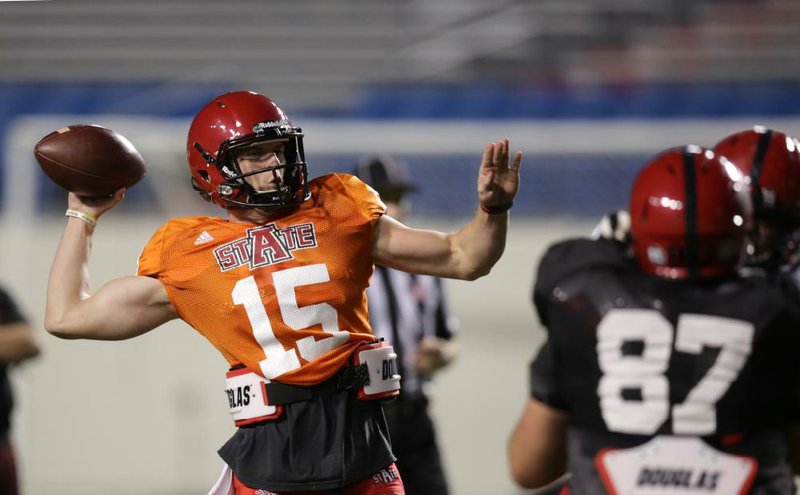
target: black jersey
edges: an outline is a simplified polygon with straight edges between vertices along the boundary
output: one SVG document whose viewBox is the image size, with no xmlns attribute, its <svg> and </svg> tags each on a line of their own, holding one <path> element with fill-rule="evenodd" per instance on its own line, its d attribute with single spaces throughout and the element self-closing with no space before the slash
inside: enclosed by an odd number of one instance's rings
<svg viewBox="0 0 800 495">
<path fill-rule="evenodd" d="M 631 448 L 658 436 L 698 437 L 721 452 L 750 456 L 758 462 L 758 472 L 752 486 L 752 494 L 769 488 L 774 493 L 791 493 L 792 476 L 785 460 L 787 448 L 781 429 L 789 423 L 798 421 L 799 372 L 796 357 L 800 348 L 800 315 L 782 286 L 764 277 L 734 277 L 724 280 L 668 281 L 643 273 L 625 254 L 621 244 L 614 241 L 577 239 L 553 245 L 540 262 L 533 297 L 541 321 L 548 329 L 548 339 L 531 365 L 531 395 L 538 400 L 569 414 L 569 468 L 573 475 L 571 493 L 604 493 L 596 468 L 596 456 L 602 449 Z"/>
</svg>

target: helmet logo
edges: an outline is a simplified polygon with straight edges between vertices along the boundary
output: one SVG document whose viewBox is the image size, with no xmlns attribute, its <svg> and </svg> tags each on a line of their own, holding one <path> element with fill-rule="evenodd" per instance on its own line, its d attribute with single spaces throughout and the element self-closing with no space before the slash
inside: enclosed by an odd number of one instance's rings
<svg viewBox="0 0 800 495">
<path fill-rule="evenodd" d="M 265 134 L 266 130 L 270 129 L 279 128 L 284 129 L 290 127 L 289 121 L 285 120 L 278 120 L 274 121 L 270 121 L 262 122 L 254 124 L 253 129 L 253 133 L 257 135 L 261 136 Z"/>
<path fill-rule="evenodd" d="M 650 262 L 655 265 L 661 266 L 666 265 L 667 261 L 667 257 L 663 247 L 657 246 L 652 245 L 647 247 L 647 257 Z"/>
<path fill-rule="evenodd" d="M 234 177 L 238 175 L 237 173 L 230 169 L 227 165 L 223 165 L 221 168 L 222 172 L 226 174 L 229 179 Z"/>
<path fill-rule="evenodd" d="M 219 194 L 223 196 L 228 196 L 232 195 L 234 191 L 232 187 L 226 184 L 223 184 L 218 187 Z"/>
</svg>

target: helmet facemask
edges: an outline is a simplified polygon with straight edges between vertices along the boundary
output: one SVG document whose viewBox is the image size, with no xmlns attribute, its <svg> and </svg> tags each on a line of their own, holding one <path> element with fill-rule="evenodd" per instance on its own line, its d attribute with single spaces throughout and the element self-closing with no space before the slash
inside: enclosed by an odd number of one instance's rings
<svg viewBox="0 0 800 495">
<path fill-rule="evenodd" d="M 762 210 L 756 209 L 755 214 L 756 220 L 752 237 L 752 245 L 747 248 L 747 265 L 764 268 L 768 270 L 779 269 L 792 270 L 800 264 L 800 224 L 796 216 L 773 210 Z"/>
<path fill-rule="evenodd" d="M 305 162 L 300 129 L 282 125 L 278 127 L 262 127 L 260 132 L 225 141 L 219 147 L 214 164 L 225 180 L 217 186 L 217 193 L 227 208 L 238 209 L 271 209 L 294 206 L 303 202 L 309 195 L 307 184 L 307 166 Z M 263 144 L 281 142 L 284 146 L 282 153 L 272 152 L 278 157 L 277 164 L 242 173 L 238 160 L 249 149 Z M 246 178 L 261 174 L 272 174 L 278 187 L 273 190 L 257 190 Z"/>
<path fill-rule="evenodd" d="M 266 96 L 251 91 L 237 91 L 218 96 L 203 107 L 195 116 L 190 126 L 187 138 L 187 160 L 192 176 L 192 185 L 204 199 L 226 209 L 269 209 L 294 207 L 310 197 L 307 184 L 307 169 L 303 146 L 303 135 L 301 129 L 294 126 L 289 118 L 277 104 Z M 242 149 L 271 142 L 283 143 L 284 160 L 269 159 L 256 166 L 274 167 L 274 170 L 255 170 L 249 164 L 245 165 L 246 173 L 242 173 L 235 159 Z M 281 180 L 264 181 L 264 173 L 274 177 L 281 176 Z M 273 186 L 280 181 L 279 188 L 263 187 L 268 183 Z"/>
</svg>

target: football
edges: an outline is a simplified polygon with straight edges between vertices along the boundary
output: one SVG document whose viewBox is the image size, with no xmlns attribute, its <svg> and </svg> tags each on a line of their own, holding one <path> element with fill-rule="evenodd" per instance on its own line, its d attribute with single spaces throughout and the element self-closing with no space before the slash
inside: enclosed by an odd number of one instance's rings
<svg viewBox="0 0 800 495">
<path fill-rule="evenodd" d="M 129 188 L 138 182 L 145 175 L 146 165 L 141 155 L 127 138 L 115 131 L 98 125 L 78 124 L 59 129 L 43 137 L 34 147 L 34 156 L 45 174 L 54 182 L 63 188 L 81 196 L 93 197 L 109 195 L 121 187 Z"/>
</svg>

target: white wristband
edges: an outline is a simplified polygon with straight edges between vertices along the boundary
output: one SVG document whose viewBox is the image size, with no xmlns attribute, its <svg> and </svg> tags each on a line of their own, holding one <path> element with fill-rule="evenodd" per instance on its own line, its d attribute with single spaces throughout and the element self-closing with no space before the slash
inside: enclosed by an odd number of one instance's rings
<svg viewBox="0 0 800 495">
<path fill-rule="evenodd" d="M 64 216 L 77 218 L 85 222 L 93 227 L 97 226 L 97 218 L 92 215 L 75 210 L 71 209 L 67 209 Z"/>
</svg>

